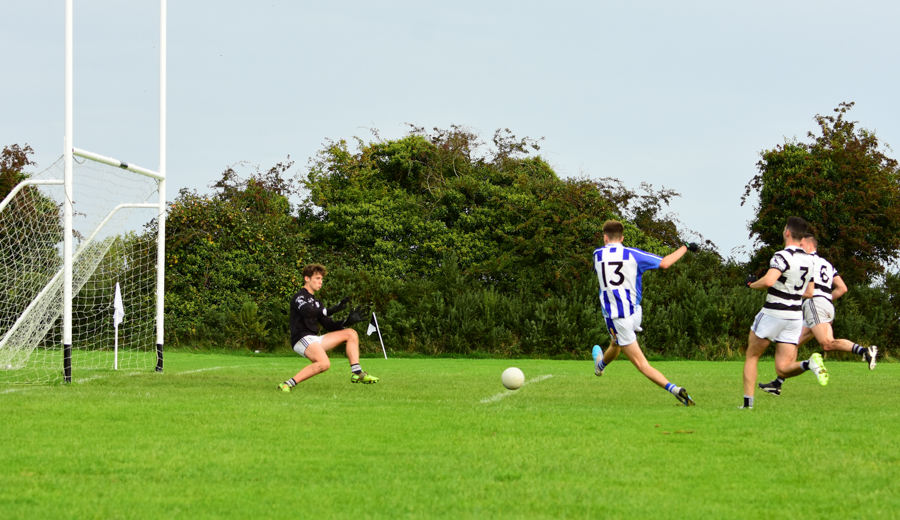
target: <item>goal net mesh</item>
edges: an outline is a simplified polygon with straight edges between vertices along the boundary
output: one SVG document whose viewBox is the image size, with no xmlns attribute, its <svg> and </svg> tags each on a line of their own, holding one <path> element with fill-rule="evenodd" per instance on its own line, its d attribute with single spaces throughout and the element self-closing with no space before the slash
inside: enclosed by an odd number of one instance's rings
<svg viewBox="0 0 900 520">
<path fill-rule="evenodd" d="M 119 370 L 152 370 L 156 363 L 157 208 L 116 208 L 123 204 L 158 203 L 158 180 L 140 174 L 87 159 L 73 157 L 73 236 L 72 381 L 98 377 L 118 364 Z M 0 383 L 50 383 L 63 381 L 63 294 L 64 186 L 60 184 L 27 186 L 17 193 L 0 213 L 0 345 Z M 29 176 L 29 180 L 63 180 L 65 161 L 61 158 L 46 170 Z M 114 302 L 118 283 L 126 317 L 119 325 L 117 339 L 114 324 Z"/>
</svg>

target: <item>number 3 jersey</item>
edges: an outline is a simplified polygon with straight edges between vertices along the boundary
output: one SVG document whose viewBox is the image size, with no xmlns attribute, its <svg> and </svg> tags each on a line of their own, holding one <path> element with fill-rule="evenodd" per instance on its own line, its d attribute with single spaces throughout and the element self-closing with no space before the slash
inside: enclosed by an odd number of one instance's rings
<svg viewBox="0 0 900 520">
<path fill-rule="evenodd" d="M 625 247 L 620 243 L 611 243 L 595 250 L 593 254 L 595 268 L 599 281 L 599 295 L 604 314 L 608 318 L 623 318 L 631 316 L 635 313 L 635 308 L 640 305 L 642 296 L 642 275 L 645 271 L 659 268 L 662 258 L 639 249 Z"/>
<path fill-rule="evenodd" d="M 761 312 L 778 318 L 790 320 L 802 320 L 802 296 L 808 284 L 812 279 L 813 269 L 813 259 L 801 248 L 797 246 L 789 246 L 784 249 L 775 253 L 770 261 L 770 269 L 778 269 L 782 274 L 775 283 L 768 291 L 765 303 Z"/>
</svg>

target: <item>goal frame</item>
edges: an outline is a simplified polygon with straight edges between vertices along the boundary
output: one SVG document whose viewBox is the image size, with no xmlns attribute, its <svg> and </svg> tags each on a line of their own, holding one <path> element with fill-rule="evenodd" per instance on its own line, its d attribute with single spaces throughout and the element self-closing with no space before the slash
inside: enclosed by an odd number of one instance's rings
<svg viewBox="0 0 900 520">
<path fill-rule="evenodd" d="M 71 356 L 72 352 L 73 248 L 73 159 L 76 155 L 152 177 L 158 180 L 159 198 L 157 259 L 156 330 L 157 372 L 163 372 L 165 232 L 166 198 L 166 36 L 167 5 L 165 0 L 160 0 L 160 88 L 159 111 L 159 167 L 157 172 L 74 148 L 74 44 L 74 0 L 65 0 L 65 69 L 64 92 L 65 103 L 64 124 L 64 215 L 63 318 L 63 374 L 66 384 L 72 381 Z"/>
</svg>

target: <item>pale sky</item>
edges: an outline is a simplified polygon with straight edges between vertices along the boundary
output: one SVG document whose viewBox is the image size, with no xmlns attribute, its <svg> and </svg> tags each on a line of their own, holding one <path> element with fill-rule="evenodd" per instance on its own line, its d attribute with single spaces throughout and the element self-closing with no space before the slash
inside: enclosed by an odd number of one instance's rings
<svg viewBox="0 0 900 520">
<path fill-rule="evenodd" d="M 510 128 L 517 136 L 544 137 L 540 153 L 561 176 L 617 177 L 633 189 L 646 182 L 682 193 L 671 208 L 686 225 L 714 241 L 726 257 L 734 247 L 751 247 L 746 228 L 753 209 L 739 206 L 744 185 L 755 175 L 759 152 L 816 129 L 813 116 L 830 114 L 841 101 L 857 102 L 849 116 L 900 151 L 900 30 L 900 1 L 716 1 L 576 2 L 486 1 L 426 2 L 169 0 L 168 5 L 168 200 L 173 200 L 182 187 L 205 192 L 225 168 L 242 160 L 266 169 L 290 155 L 299 174 L 327 139 L 373 138 L 368 129 L 377 128 L 384 139 L 402 137 L 409 123 L 428 128 L 463 124 L 489 140 L 496 128 Z M 75 146 L 156 170 L 159 165 L 159 3 L 155 0 L 75 0 Z M 30 144 L 40 170 L 62 155 L 64 116 L 64 0 L 5 1 L 3 7 L 0 145 Z"/>
</svg>

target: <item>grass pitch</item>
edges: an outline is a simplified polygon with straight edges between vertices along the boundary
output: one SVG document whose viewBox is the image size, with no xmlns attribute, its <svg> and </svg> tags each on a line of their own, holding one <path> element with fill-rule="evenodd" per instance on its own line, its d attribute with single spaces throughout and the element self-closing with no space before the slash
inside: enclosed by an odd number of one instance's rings
<svg viewBox="0 0 900 520">
<path fill-rule="evenodd" d="M 688 408 L 644 378 L 625 360 L 616 361 L 601 379 L 594 376 L 590 361 L 431 359 L 363 359 L 363 368 L 382 379 L 375 385 L 350 384 L 347 359 L 333 358 L 332 369 L 285 394 L 274 389 L 306 363 L 297 357 L 220 355 L 168 352 L 165 373 L 106 372 L 68 386 L 0 386 L 3 425 L 0 434 L 0 515 L 4 518 L 758 518 L 895 518 L 900 510 L 900 455 L 897 432 L 900 421 L 900 364 L 881 364 L 871 373 L 863 363 L 830 363 L 831 384 L 820 388 L 810 374 L 788 381 L 780 398 L 758 392 L 755 410 L 741 410 L 741 362 L 653 362 L 670 380 L 687 388 L 699 406 Z M 502 370 L 511 365 L 524 370 L 528 384 L 516 392 L 504 391 L 499 381 Z M 772 360 L 762 360 L 759 379 L 766 380 L 775 373 Z"/>
</svg>

